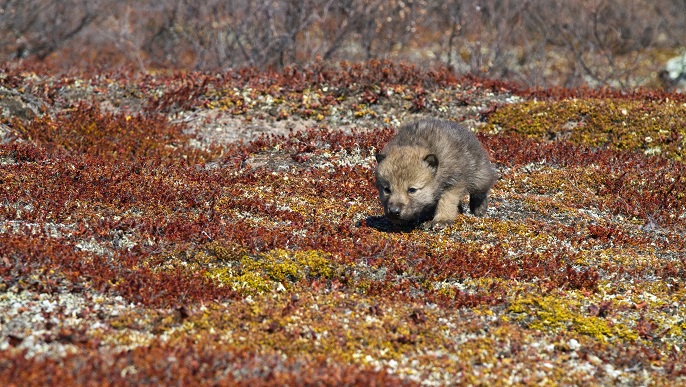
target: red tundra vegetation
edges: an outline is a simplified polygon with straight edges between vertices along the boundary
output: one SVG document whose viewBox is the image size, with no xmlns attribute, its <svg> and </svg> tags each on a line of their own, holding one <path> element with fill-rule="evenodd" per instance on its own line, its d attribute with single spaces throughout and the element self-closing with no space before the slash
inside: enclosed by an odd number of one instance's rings
<svg viewBox="0 0 686 387">
<path fill-rule="evenodd" d="M 0 380 L 9 385 L 178 383 L 185 384 L 260 385 L 528 384 L 554 382 L 569 384 L 672 384 L 686 381 L 684 368 L 686 277 L 686 97 L 647 89 L 624 94 L 608 89 L 527 89 L 506 83 L 372 60 L 363 64 L 315 65 L 274 70 L 243 69 L 218 73 L 176 72 L 157 74 L 129 72 L 55 73 L 34 68 L 4 67 L 0 84 Z M 477 131 L 500 173 L 486 218 L 462 215 L 444 229 L 397 229 L 383 218 L 373 183 L 374 157 L 400 122 L 425 115 L 462 121 Z"/>
</svg>

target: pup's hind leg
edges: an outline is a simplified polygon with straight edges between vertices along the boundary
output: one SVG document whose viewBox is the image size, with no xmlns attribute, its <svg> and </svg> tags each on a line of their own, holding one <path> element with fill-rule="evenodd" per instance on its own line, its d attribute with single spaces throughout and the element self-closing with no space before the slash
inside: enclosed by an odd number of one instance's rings
<svg viewBox="0 0 686 387">
<path fill-rule="evenodd" d="M 480 192 L 470 193 L 470 197 L 469 204 L 470 210 L 474 215 L 478 216 L 482 216 L 486 215 L 488 204 L 488 191 Z"/>
<path fill-rule="evenodd" d="M 479 171 L 475 174 L 474 185 L 470 190 L 469 194 L 470 198 L 469 204 L 470 210 L 475 216 L 485 216 L 488 208 L 488 195 L 491 188 L 498 178 L 498 172 L 489 164 L 480 167 Z"/>
</svg>

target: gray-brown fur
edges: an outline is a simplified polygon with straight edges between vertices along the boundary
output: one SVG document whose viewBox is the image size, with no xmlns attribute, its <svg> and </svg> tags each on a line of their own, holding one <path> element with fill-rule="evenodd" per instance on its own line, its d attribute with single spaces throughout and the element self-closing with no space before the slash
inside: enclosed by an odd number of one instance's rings
<svg viewBox="0 0 686 387">
<path fill-rule="evenodd" d="M 415 223 L 430 220 L 434 223 L 452 223 L 461 209 L 461 200 L 468 193 L 471 212 L 481 217 L 486 214 L 489 190 L 498 178 L 497 174 L 480 142 L 470 130 L 454 122 L 434 119 L 425 119 L 406 124 L 399 127 L 396 134 L 377 156 L 376 183 L 386 216 L 395 223 L 400 224 Z"/>
</svg>

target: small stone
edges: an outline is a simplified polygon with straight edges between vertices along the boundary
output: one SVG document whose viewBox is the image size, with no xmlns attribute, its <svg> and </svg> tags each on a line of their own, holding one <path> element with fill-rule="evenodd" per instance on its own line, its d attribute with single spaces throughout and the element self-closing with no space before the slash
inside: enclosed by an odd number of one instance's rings
<svg viewBox="0 0 686 387">
<path fill-rule="evenodd" d="M 567 343 L 568 346 L 570 350 L 575 351 L 579 350 L 581 347 L 580 343 L 575 339 L 570 339 Z"/>
</svg>

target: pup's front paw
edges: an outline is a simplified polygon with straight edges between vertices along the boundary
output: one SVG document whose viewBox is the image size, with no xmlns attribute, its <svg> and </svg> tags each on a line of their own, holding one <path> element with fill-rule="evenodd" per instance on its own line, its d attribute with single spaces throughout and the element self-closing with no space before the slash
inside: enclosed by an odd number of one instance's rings
<svg viewBox="0 0 686 387">
<path fill-rule="evenodd" d="M 434 220 L 427 222 L 423 225 L 426 230 L 431 230 L 436 231 L 444 229 L 444 228 L 449 226 L 455 221 L 451 220 L 438 220 L 434 219 Z"/>
</svg>

